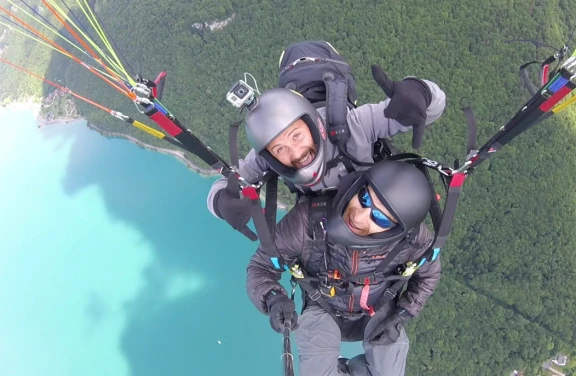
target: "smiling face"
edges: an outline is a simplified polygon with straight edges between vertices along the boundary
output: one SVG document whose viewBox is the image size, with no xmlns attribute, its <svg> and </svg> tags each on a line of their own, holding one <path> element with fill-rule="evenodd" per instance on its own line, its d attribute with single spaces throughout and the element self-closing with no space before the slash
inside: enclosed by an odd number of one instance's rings
<svg viewBox="0 0 576 376">
<path fill-rule="evenodd" d="M 312 135 L 308 126 L 302 119 L 298 119 L 273 140 L 266 148 L 270 154 L 287 167 L 292 167 L 298 169 L 305 167 L 313 161 L 316 155 L 316 147 Z"/>
<path fill-rule="evenodd" d="M 370 207 L 366 207 L 360 202 L 359 195 L 357 194 L 353 196 L 345 210 L 343 216 L 343 220 L 353 233 L 359 236 L 366 236 L 390 230 L 392 227 L 385 228 L 377 225 L 373 218 L 374 214 L 374 210 L 378 211 L 390 220 L 393 225 L 398 223 L 391 213 L 386 208 L 378 198 L 372 188 L 368 186 L 367 193 L 369 194 L 372 206 Z"/>
</svg>

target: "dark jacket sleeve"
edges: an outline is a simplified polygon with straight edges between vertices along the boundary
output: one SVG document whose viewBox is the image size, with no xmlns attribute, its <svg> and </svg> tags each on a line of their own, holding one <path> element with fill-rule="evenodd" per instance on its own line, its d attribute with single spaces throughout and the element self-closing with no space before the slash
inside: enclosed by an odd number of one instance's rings
<svg viewBox="0 0 576 376">
<path fill-rule="evenodd" d="M 269 292 L 273 290 L 286 295 L 288 294 L 279 282 L 282 272 L 276 271 L 269 257 L 259 247 L 256 252 L 251 258 L 247 268 L 247 292 L 249 297 L 258 310 L 263 313 L 267 313 L 267 308 L 265 304 L 265 297 Z M 287 213 L 277 225 L 275 236 L 275 243 L 282 256 L 288 261 L 300 258 L 304 241 L 304 236 L 307 230 L 308 214 L 308 203 L 304 202 L 297 205 Z"/>
<path fill-rule="evenodd" d="M 408 281 L 407 288 L 398 301 L 398 306 L 407 310 L 414 317 L 418 316 L 424 306 L 434 291 L 441 277 L 441 269 L 440 256 L 438 256 L 435 261 L 427 262 L 418 269 L 416 271 Z M 418 235 L 413 245 L 415 248 L 410 258 L 414 261 L 421 257 L 432 243 L 433 239 L 433 235 L 425 224 L 422 224 Z"/>
</svg>

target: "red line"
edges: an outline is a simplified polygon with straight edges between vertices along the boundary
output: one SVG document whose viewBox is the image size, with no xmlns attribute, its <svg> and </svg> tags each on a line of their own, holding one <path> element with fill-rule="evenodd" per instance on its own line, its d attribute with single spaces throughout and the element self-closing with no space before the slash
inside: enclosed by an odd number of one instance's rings
<svg viewBox="0 0 576 376">
<path fill-rule="evenodd" d="M 0 10 L 7 14 L 19 22 L 32 32 L 54 47 L 68 56 L 74 61 L 88 69 L 93 73 L 109 84 L 128 97 L 132 100 L 136 99 L 136 95 L 124 88 L 120 87 L 116 84 L 112 82 L 102 75 L 97 71 L 87 65 L 79 59 L 58 45 L 43 34 L 38 31 L 16 16 L 11 12 L 0 6 Z"/>
<path fill-rule="evenodd" d="M 42 0 L 42 1 L 54 15 L 66 28 L 81 44 L 94 58 L 97 61 L 104 67 L 104 69 L 118 80 L 121 81 L 121 80 L 115 72 L 108 68 L 96 54 L 77 34 L 54 10 L 46 1 L 47 0 Z M 134 99 L 136 98 L 131 98 Z"/>
<path fill-rule="evenodd" d="M 95 102 L 77 94 L 73 92 L 69 89 L 55 83 L 30 71 L 27 70 L 9 61 L 0 57 L 0 61 L 1 61 L 11 66 L 32 76 L 45 82 L 50 85 L 55 87 L 76 97 L 88 103 L 93 105 L 98 108 L 109 113 L 111 112 L 111 110 Z"/>
</svg>

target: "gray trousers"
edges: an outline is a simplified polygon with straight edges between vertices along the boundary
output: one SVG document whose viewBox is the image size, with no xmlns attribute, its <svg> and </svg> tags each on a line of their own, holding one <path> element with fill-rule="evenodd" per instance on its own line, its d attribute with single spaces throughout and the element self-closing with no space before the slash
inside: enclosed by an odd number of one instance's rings
<svg viewBox="0 0 576 376">
<path fill-rule="evenodd" d="M 299 327 L 294 333 L 299 353 L 299 364 L 300 376 L 339 376 L 344 375 L 338 371 L 338 358 L 340 354 L 340 341 L 361 341 L 364 337 L 364 332 L 369 333 L 378 321 L 377 314 L 372 321 L 367 316 L 365 320 L 349 321 L 339 326 L 332 316 L 316 305 L 307 306 L 298 321 Z M 392 344 L 372 346 L 368 341 L 363 341 L 364 354 L 359 355 L 351 359 L 348 364 L 352 376 L 404 376 L 407 355 L 409 348 L 409 341 L 403 328 L 398 341 Z"/>
</svg>

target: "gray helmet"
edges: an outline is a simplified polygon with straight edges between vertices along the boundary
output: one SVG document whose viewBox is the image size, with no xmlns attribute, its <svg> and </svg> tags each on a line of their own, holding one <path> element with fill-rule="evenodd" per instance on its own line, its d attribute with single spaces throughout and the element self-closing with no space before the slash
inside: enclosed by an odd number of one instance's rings
<svg viewBox="0 0 576 376">
<path fill-rule="evenodd" d="M 326 132 L 323 120 L 312 104 L 298 93 L 286 88 L 275 88 L 264 92 L 261 96 L 257 97 L 255 106 L 251 108 L 246 116 L 246 130 L 248 141 L 258 154 L 262 156 L 275 172 L 291 183 L 299 185 L 313 185 L 321 179 L 325 172 L 325 152 Z M 299 169 L 286 166 L 270 154 L 266 148 L 275 138 L 298 119 L 302 119 L 308 126 L 316 146 L 316 154 L 314 159 L 309 165 Z"/>
<path fill-rule="evenodd" d="M 346 246 L 360 248 L 382 246 L 396 242 L 407 236 L 410 231 L 418 227 L 424 221 L 432 203 L 433 195 L 433 190 L 426 176 L 418 168 L 411 164 L 399 161 L 383 161 L 362 172 L 354 172 L 344 177 L 340 182 L 326 225 L 327 236 L 330 242 Z M 386 208 L 398 221 L 398 225 L 388 231 L 366 236 L 359 236 L 352 232 L 344 220 L 342 216 L 350 201 L 358 192 L 361 186 L 369 185 Z"/>
</svg>

